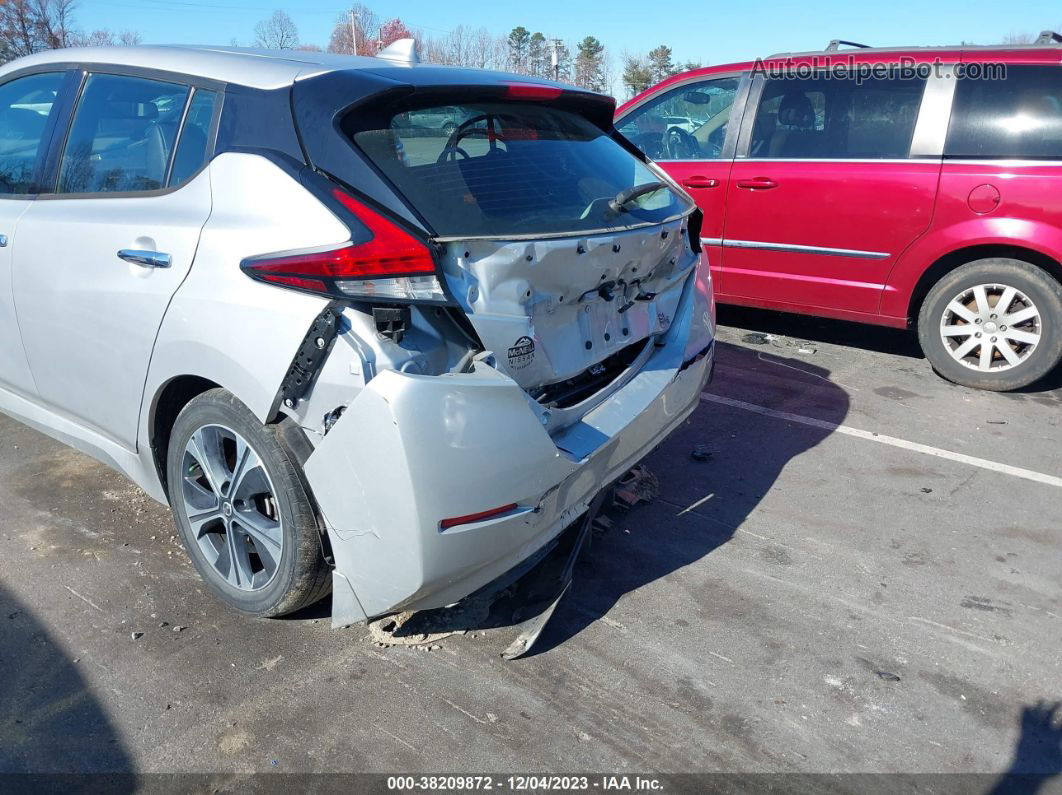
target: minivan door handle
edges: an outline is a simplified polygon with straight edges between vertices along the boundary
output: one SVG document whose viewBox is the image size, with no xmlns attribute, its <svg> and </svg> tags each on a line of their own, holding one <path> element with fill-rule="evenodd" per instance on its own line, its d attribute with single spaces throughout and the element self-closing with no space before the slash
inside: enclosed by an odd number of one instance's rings
<svg viewBox="0 0 1062 795">
<path fill-rule="evenodd" d="M 172 259 L 170 254 L 154 251 L 131 249 L 122 249 L 117 252 L 118 257 L 128 262 L 147 268 L 167 268 L 171 266 Z"/>
<path fill-rule="evenodd" d="M 778 187 L 778 183 L 770 178 L 764 177 L 758 177 L 753 179 L 738 181 L 736 187 L 754 190 L 763 190 L 772 189 Z"/>
<path fill-rule="evenodd" d="M 681 181 L 684 187 L 698 189 L 704 188 L 705 189 L 718 187 L 720 183 L 719 179 L 710 178 L 699 175 L 693 175 Z"/>
</svg>

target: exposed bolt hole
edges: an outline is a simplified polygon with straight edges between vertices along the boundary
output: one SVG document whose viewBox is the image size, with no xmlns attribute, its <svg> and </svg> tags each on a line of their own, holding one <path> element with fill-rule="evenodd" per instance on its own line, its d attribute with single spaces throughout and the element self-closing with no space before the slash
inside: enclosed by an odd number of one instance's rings
<svg viewBox="0 0 1062 795">
<path fill-rule="evenodd" d="M 624 328 L 623 327 L 622 332 L 624 336 L 628 336 L 629 334 L 629 330 L 628 328 Z"/>
<path fill-rule="evenodd" d="M 586 341 L 585 344 L 585 348 L 588 350 L 592 349 L 593 345 L 594 344 L 590 341 Z"/>
<path fill-rule="evenodd" d="M 616 253 L 620 252 L 621 248 L 622 247 L 618 244 L 614 244 L 612 247 L 613 252 Z"/>
<path fill-rule="evenodd" d="M 605 333 L 604 335 L 604 339 L 606 342 L 611 340 L 611 335 L 608 333 Z"/>
</svg>

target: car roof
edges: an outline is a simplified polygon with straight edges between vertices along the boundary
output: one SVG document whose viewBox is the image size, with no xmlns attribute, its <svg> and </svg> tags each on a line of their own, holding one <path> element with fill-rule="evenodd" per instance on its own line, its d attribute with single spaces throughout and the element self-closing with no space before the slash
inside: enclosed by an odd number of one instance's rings
<svg viewBox="0 0 1062 795">
<path fill-rule="evenodd" d="M 329 72 L 362 69 L 397 77 L 400 70 L 405 80 L 412 76 L 411 70 L 418 70 L 418 76 L 435 82 L 439 71 L 446 70 L 460 82 L 473 82 L 466 73 L 475 71 L 483 82 L 494 82 L 496 74 L 457 67 L 412 64 L 379 58 L 299 50 L 274 50 L 228 47 L 180 45 L 138 45 L 134 46 L 70 48 L 45 51 L 17 59 L 0 67 L 0 78 L 9 73 L 32 67 L 51 65 L 104 65 L 136 67 L 183 74 L 261 89 L 281 88 L 300 79 Z"/>
</svg>

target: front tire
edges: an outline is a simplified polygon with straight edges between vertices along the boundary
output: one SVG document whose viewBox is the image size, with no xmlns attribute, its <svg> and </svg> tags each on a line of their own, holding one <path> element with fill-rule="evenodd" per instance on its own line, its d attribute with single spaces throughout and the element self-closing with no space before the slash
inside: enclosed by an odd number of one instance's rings
<svg viewBox="0 0 1062 795">
<path fill-rule="evenodd" d="M 1010 391 L 1030 385 L 1047 375 L 1062 359 L 1062 285 L 1043 270 L 1027 262 L 1006 258 L 988 258 L 968 263 L 945 275 L 930 291 L 919 313 L 918 331 L 921 347 L 936 371 L 950 381 L 969 387 L 994 391 Z"/>
<path fill-rule="evenodd" d="M 297 470 L 298 464 L 282 442 L 278 426 L 263 426 L 250 410 L 225 389 L 213 389 L 196 397 L 180 412 L 172 430 L 167 455 L 167 479 L 171 511 L 189 556 L 209 589 L 224 602 L 242 612 L 257 616 L 277 616 L 296 611 L 326 596 L 331 583 L 330 572 L 322 556 L 317 520 Z"/>
</svg>

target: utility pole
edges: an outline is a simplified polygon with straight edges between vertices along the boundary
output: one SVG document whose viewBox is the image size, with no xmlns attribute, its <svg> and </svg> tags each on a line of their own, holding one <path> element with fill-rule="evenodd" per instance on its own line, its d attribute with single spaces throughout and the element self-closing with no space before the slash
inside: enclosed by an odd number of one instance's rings
<svg viewBox="0 0 1062 795">
<path fill-rule="evenodd" d="M 553 76 L 555 81 L 559 81 L 559 68 L 560 56 L 559 49 L 562 43 L 560 39 L 553 39 L 552 42 L 551 59 L 551 63 L 553 71 Z"/>
<path fill-rule="evenodd" d="M 350 17 L 350 24 L 352 39 L 353 54 L 357 56 L 357 34 L 354 11 L 352 8 L 349 13 Z"/>
</svg>

